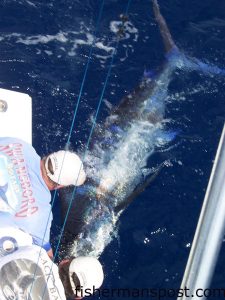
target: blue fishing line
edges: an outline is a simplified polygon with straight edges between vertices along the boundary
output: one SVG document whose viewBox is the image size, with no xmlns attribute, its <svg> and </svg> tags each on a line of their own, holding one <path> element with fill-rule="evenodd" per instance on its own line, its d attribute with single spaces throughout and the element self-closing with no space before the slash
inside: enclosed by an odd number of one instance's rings
<svg viewBox="0 0 225 300">
<path fill-rule="evenodd" d="M 118 48 L 119 43 L 119 39 L 118 37 L 113 53 L 111 57 L 111 60 L 106 77 L 97 108 L 93 123 L 88 139 L 85 150 L 85 152 L 82 159 L 84 160 L 86 156 L 91 139 L 94 129 L 96 125 L 96 122 L 100 109 L 103 98 L 111 72 L 114 61 L 115 55 Z M 53 261 L 54 262 L 58 252 L 61 241 L 65 227 L 69 214 L 72 204 L 75 198 L 76 192 L 77 187 L 75 186 L 73 190 L 69 204 L 65 218 L 63 225 L 61 229 L 61 232 L 59 236 L 59 240 L 57 244 L 54 256 Z M 131 1 L 132 0 L 129 0 L 127 4 L 125 13 L 127 16 Z M 44 296 L 46 290 L 47 284 L 46 284 L 42 297 Z M 81 166 L 78 174 L 78 178 L 81 170 Z M 51 269 L 50 273 L 52 271 L 52 267 Z"/>
<path fill-rule="evenodd" d="M 67 148 L 70 142 L 71 137 L 73 129 L 75 124 L 75 120 L 77 115 L 78 108 L 81 100 L 81 96 L 83 91 L 84 86 L 87 75 L 88 70 L 90 63 L 96 39 L 100 24 L 100 21 L 102 17 L 103 8 L 104 6 L 105 0 L 102 0 L 98 15 L 98 17 L 94 34 L 94 38 L 91 46 L 89 52 L 88 59 L 86 64 L 84 73 L 79 93 L 77 102 L 74 109 L 73 120 L 72 120 L 70 129 L 68 137 L 65 148 Z M 46 225 L 45 230 L 41 244 L 41 248 L 43 247 L 44 243 L 45 236 L 46 234 L 49 221 L 50 221 L 51 211 L 50 211 Z M 54 193 L 51 206 L 52 208 L 55 202 L 57 190 L 55 190 Z M 30 293 L 31 293 L 37 270 L 37 266 L 36 267 L 34 274 L 33 281 L 31 286 Z M 38 258 L 37 265 L 39 261 L 41 253 L 41 249 Z M 65 152 L 63 159 L 62 166 L 65 159 Z M 59 178 L 60 178 L 62 167 L 61 168 Z M 55 255 L 54 258 L 53 263 L 55 259 Z"/>
</svg>

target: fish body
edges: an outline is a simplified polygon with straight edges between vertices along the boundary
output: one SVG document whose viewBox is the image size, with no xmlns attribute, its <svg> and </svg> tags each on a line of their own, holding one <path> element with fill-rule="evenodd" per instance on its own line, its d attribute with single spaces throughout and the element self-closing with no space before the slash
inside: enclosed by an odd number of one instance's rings
<svg viewBox="0 0 225 300">
<path fill-rule="evenodd" d="M 166 101 L 168 94 L 168 88 L 175 70 L 180 69 L 190 71 L 196 70 L 206 74 L 224 75 L 225 72 L 217 67 L 203 63 L 196 59 L 189 58 L 179 51 L 172 38 L 164 18 L 161 14 L 157 1 L 153 0 L 153 10 L 160 30 L 166 53 L 164 64 L 156 71 L 145 71 L 142 82 L 130 93 L 122 99 L 117 107 L 110 107 L 110 114 L 103 123 L 97 124 L 90 148 L 85 158 L 84 163 L 88 177 L 87 181 L 84 186 L 78 187 L 74 193 L 72 187 L 60 191 L 60 195 L 63 217 L 65 217 L 71 199 L 73 200 L 65 227 L 64 242 L 66 251 L 69 256 L 89 255 L 94 256 L 99 256 L 107 245 L 116 234 L 115 225 L 120 215 L 127 206 L 151 183 L 163 166 L 163 163 L 149 170 L 146 166 L 149 158 L 155 153 L 157 149 L 170 143 L 176 136 L 176 131 L 167 128 L 167 122 L 165 118 Z"/>
</svg>

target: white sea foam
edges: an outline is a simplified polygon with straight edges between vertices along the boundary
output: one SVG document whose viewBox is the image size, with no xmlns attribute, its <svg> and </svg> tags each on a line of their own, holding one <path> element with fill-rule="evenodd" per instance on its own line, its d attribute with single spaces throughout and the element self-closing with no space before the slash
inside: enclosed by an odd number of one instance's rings
<svg viewBox="0 0 225 300">
<path fill-rule="evenodd" d="M 37 55 L 41 55 L 44 53 L 50 56 L 55 54 L 58 58 L 66 56 L 76 56 L 79 50 L 83 47 L 89 47 L 93 44 L 94 38 L 93 34 L 90 33 L 92 30 L 81 21 L 77 30 L 62 30 L 54 34 L 50 33 L 31 35 L 25 35 L 22 33 L 15 32 L 10 34 L 2 34 L 0 37 L 0 41 L 6 40 L 14 44 L 15 43 L 31 47 L 30 49 L 34 48 L 34 50 Z M 93 56 L 98 59 L 102 67 L 104 67 L 106 62 L 111 56 L 115 48 L 116 42 L 115 38 L 109 40 L 108 35 L 96 39 L 93 47 L 99 51 L 93 51 Z M 123 27 L 124 35 L 120 37 L 121 45 L 125 50 L 125 54 L 121 53 L 121 61 L 124 61 L 128 57 L 129 53 L 133 51 L 133 46 L 131 42 L 128 46 L 125 40 L 130 39 L 134 42 L 138 40 L 138 29 L 130 22 L 124 22 Z M 117 33 L 121 25 L 121 21 L 112 21 L 110 24 L 110 29 L 112 33 Z M 31 1 L 24 0 L 28 5 L 35 6 L 36 4 Z M 51 50 L 52 45 L 54 45 L 54 51 Z"/>
<path fill-rule="evenodd" d="M 90 232 L 90 234 L 86 239 L 81 242 L 79 240 L 75 240 L 71 248 L 71 255 L 76 257 L 81 255 L 84 256 L 90 256 L 99 257 L 107 245 L 111 242 L 112 238 L 117 234 L 114 230 L 117 219 L 116 218 L 112 221 L 111 219 L 111 222 L 106 220 L 105 221 L 104 223 L 98 224 L 100 225 L 96 231 L 94 232 Z M 93 245 L 93 240 L 95 241 Z"/>
<path fill-rule="evenodd" d="M 147 122 L 142 122 L 140 121 L 133 124 L 130 129 L 127 133 L 125 138 L 118 144 L 118 148 L 114 153 L 113 158 L 110 162 L 107 167 L 103 168 L 100 174 L 100 178 L 102 178 L 101 184 L 107 191 L 111 191 L 119 197 L 124 198 L 126 195 L 127 187 L 129 191 L 129 185 L 133 185 L 134 181 L 139 181 L 142 175 L 141 168 L 145 166 L 148 155 L 150 155 L 153 150 L 153 148 L 156 130 L 159 130 L 158 126 L 154 126 Z"/>
<path fill-rule="evenodd" d="M 38 6 L 36 4 L 31 1 L 27 0 L 18 0 L 20 1 L 16 0 L 5 0 L 3 1 L 7 3 L 8 2 L 15 2 L 22 5 L 26 4 L 24 5 L 28 4 L 28 5 L 36 8 Z"/>
<path fill-rule="evenodd" d="M 110 29 L 113 33 L 117 34 L 121 32 L 122 34 L 120 37 L 121 40 L 125 39 L 129 39 L 131 36 L 132 34 L 133 40 L 133 41 L 137 42 L 139 36 L 138 31 L 138 29 L 131 23 L 133 22 L 128 21 L 123 23 L 122 21 L 111 21 L 110 25 Z"/>
<path fill-rule="evenodd" d="M 11 39 L 13 43 L 23 44 L 31 47 L 40 45 L 41 47 L 49 44 L 51 46 L 52 43 L 60 43 L 62 46 L 58 45 L 58 51 L 62 51 L 63 56 L 66 52 L 70 56 L 75 56 L 79 47 L 87 46 L 89 47 L 93 44 L 94 36 L 88 32 L 67 31 L 67 32 L 61 31 L 55 34 L 41 34 L 26 36 L 22 34 L 18 33 L 13 33 L 6 35 L 0 36 L 0 41 L 7 40 L 11 41 Z M 94 54 L 96 58 L 98 58 L 104 63 L 106 59 L 108 59 L 113 51 L 114 47 L 108 45 L 103 41 L 98 40 L 94 45 L 94 47 L 102 51 L 101 55 L 99 54 Z M 46 49 L 36 48 L 36 53 L 40 55 L 43 51 L 48 55 L 54 55 L 54 52 L 48 48 Z"/>
<path fill-rule="evenodd" d="M 113 52 L 113 51 L 115 48 L 114 47 L 110 47 L 106 46 L 101 42 L 97 42 L 96 45 L 96 47 L 107 52 Z"/>
<path fill-rule="evenodd" d="M 37 6 L 37 5 L 30 1 L 26 0 L 26 2 L 27 4 L 36 8 Z"/>
<path fill-rule="evenodd" d="M 77 39 L 77 38 L 73 40 L 73 45 L 71 49 L 68 53 L 69 56 L 75 56 L 76 54 L 76 49 L 80 46 L 86 45 L 88 46 L 92 45 L 92 44 L 94 40 L 94 36 L 89 33 L 86 33 L 86 39 Z"/>
<path fill-rule="evenodd" d="M 12 35 L 18 37 L 16 43 L 21 43 L 26 45 L 30 45 L 45 44 L 49 43 L 53 41 L 58 41 L 62 43 L 66 43 L 68 40 L 65 33 L 61 32 L 60 32 L 55 35 L 36 35 L 25 37 L 21 35 L 15 34 Z"/>
</svg>

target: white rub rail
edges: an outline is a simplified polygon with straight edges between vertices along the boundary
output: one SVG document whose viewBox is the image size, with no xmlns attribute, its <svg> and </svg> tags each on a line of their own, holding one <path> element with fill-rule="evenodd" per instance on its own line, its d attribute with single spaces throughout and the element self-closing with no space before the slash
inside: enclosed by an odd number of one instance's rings
<svg viewBox="0 0 225 300">
<path fill-rule="evenodd" d="M 31 97 L 27 94 L 21 93 L 0 88 L 0 137 L 14 137 L 22 139 L 31 144 L 32 142 L 32 101 Z"/>
<path fill-rule="evenodd" d="M 186 288 L 186 291 L 182 297 L 178 297 L 179 300 L 185 300 L 189 299 L 198 300 L 200 299 L 196 294 L 197 289 L 202 289 L 202 291 L 210 287 L 211 281 L 215 268 L 224 235 L 225 225 L 225 125 L 224 125 L 213 168 L 211 174 L 202 208 L 192 246 L 181 286 L 182 291 Z M 201 299 L 207 298 L 204 295 Z"/>
</svg>

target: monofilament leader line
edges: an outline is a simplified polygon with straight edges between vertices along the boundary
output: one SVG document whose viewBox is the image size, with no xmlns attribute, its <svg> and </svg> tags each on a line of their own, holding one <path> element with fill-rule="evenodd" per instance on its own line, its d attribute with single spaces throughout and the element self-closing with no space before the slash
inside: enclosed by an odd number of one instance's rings
<svg viewBox="0 0 225 300">
<path fill-rule="evenodd" d="M 93 124 L 90 132 L 83 157 L 83 161 L 85 159 L 88 149 L 91 139 L 94 129 L 96 125 L 96 121 L 100 110 L 101 105 L 104 95 L 108 82 L 111 72 L 114 61 L 115 56 L 118 48 L 120 40 L 118 36 L 117 40 L 116 45 L 112 54 L 111 59 L 108 70 L 103 87 L 100 98 L 98 104 L 95 116 L 93 120 Z M 61 241 L 63 234 L 65 226 L 72 204 L 75 199 L 76 189 L 76 185 L 73 190 L 69 204 L 64 222 L 59 236 L 59 240 L 57 244 L 54 256 L 53 261 L 54 262 L 58 252 Z M 128 0 L 125 12 L 125 15 L 127 15 L 130 7 L 131 1 L 132 0 Z M 42 295 L 42 300 L 45 293 L 47 285 L 47 283 L 46 282 L 46 286 Z M 78 174 L 78 178 L 81 169 L 81 167 Z"/>
<path fill-rule="evenodd" d="M 81 97 L 86 79 L 88 70 L 90 63 L 98 32 L 99 31 L 100 23 L 102 16 L 103 8 L 106 0 L 102 0 L 98 15 L 94 34 L 94 38 L 91 45 L 89 52 L 87 63 L 86 62 L 83 78 L 81 84 L 79 93 L 77 101 L 75 105 L 73 117 L 67 141 L 65 147 L 66 149 L 70 143 L 71 138 L 74 127 L 78 109 L 79 105 L 80 105 Z M 43 247 L 46 233 L 49 221 L 50 221 L 51 211 L 50 211 L 46 225 L 45 230 L 41 244 L 41 248 Z M 52 201 L 51 207 L 53 207 L 55 202 L 57 190 L 55 190 L 54 193 Z M 34 273 L 33 281 L 31 287 L 29 294 L 30 292 L 30 295 L 33 288 L 33 285 L 35 278 L 37 270 L 37 265 Z M 41 250 L 40 250 L 38 259 L 37 264 L 38 265 L 41 253 Z M 64 163 L 65 158 L 65 154 L 64 153 L 63 161 Z M 60 178 L 62 167 L 61 168 L 59 178 L 60 180 Z M 55 259 L 56 255 L 55 254 L 53 261 L 54 263 Z M 63 167 L 63 162 L 62 165 Z"/>
</svg>

